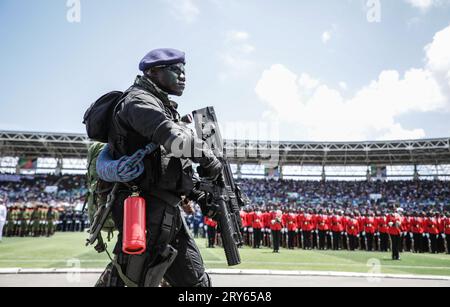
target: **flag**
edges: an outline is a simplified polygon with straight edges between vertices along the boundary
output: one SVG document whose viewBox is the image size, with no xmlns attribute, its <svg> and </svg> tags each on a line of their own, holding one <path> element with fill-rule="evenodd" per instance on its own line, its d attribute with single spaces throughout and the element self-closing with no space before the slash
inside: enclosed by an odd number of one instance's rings
<svg viewBox="0 0 450 307">
<path fill-rule="evenodd" d="M 38 159 L 36 158 L 30 159 L 32 158 L 19 158 L 18 164 L 18 168 L 20 169 L 29 170 L 33 170 L 37 169 L 37 163 Z"/>
</svg>

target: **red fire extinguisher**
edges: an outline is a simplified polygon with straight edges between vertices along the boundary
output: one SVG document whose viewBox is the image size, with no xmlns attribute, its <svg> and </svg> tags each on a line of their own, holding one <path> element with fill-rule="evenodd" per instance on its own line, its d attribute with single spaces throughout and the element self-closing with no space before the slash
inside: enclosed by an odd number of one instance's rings
<svg viewBox="0 0 450 307">
<path fill-rule="evenodd" d="M 138 192 L 134 192 L 131 196 L 126 199 L 124 203 L 124 213 L 123 236 L 123 253 L 131 255 L 139 255 L 144 253 L 146 249 L 146 203 L 144 198 L 140 197 Z"/>
</svg>

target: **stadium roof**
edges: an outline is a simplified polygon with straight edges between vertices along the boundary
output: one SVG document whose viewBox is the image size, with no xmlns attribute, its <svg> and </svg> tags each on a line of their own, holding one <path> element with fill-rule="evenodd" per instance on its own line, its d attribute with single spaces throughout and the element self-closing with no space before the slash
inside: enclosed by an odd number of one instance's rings
<svg viewBox="0 0 450 307">
<path fill-rule="evenodd" d="M 261 164 L 274 163 L 278 165 L 314 165 L 341 166 L 350 165 L 354 166 L 377 165 L 435 165 L 450 164 L 450 138 L 400 141 L 354 142 L 319 143 L 309 142 L 273 142 L 251 141 L 225 141 L 225 151 L 230 163 L 251 164 Z M 91 142 L 86 135 L 80 134 L 0 131 L 0 157 L 55 158 L 70 158 L 81 159 L 86 158 L 88 148 Z"/>
</svg>

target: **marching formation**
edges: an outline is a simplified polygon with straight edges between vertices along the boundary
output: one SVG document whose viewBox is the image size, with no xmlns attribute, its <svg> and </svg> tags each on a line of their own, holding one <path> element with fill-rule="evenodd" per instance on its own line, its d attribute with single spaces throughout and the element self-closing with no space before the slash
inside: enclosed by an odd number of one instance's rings
<svg viewBox="0 0 450 307">
<path fill-rule="evenodd" d="M 49 206 L 45 204 L 23 205 L 25 204 L 14 204 L 8 208 L 6 216 L 6 222 L 3 229 L 3 233 L 5 237 L 48 237 L 53 236 L 56 231 L 70 232 L 79 231 L 84 231 L 87 226 L 87 218 L 80 212 L 60 207 Z"/>
<path fill-rule="evenodd" d="M 275 252 L 279 252 L 280 247 L 291 249 L 299 248 L 307 250 L 311 249 L 328 250 L 358 250 L 387 252 L 392 250 L 394 260 L 399 259 L 399 252 L 404 251 L 418 253 L 449 253 L 450 239 L 450 213 L 443 214 L 438 212 L 405 212 L 400 208 L 382 212 L 373 212 L 369 211 L 361 213 L 359 211 L 303 208 L 278 210 L 273 208 L 248 207 L 241 211 L 242 229 L 245 245 L 255 248 L 266 247 L 272 247 Z"/>
<path fill-rule="evenodd" d="M 58 219 L 59 221 L 59 212 L 54 208 L 43 204 L 29 205 L 17 205 L 15 204 L 8 209 L 6 219 L 6 223 L 4 229 L 4 235 L 7 237 L 27 237 L 29 236 L 34 237 L 45 236 L 50 237 L 55 233 Z"/>
</svg>

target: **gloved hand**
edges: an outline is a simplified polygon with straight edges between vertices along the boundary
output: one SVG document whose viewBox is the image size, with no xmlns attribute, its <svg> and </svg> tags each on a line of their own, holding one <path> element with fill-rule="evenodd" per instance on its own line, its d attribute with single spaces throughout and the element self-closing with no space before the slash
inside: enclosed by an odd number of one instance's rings
<svg viewBox="0 0 450 307">
<path fill-rule="evenodd" d="M 210 218 L 214 218 L 215 217 L 217 213 L 219 208 L 217 204 L 212 202 L 208 202 L 208 196 L 205 192 L 201 191 L 196 188 L 194 188 L 188 196 L 187 198 L 196 202 L 200 207 L 203 215 Z"/>
<path fill-rule="evenodd" d="M 202 165 L 197 168 L 197 171 L 200 177 L 211 180 L 215 180 L 220 176 L 223 169 L 222 163 L 216 158 L 214 158 L 211 162 L 205 165 Z"/>
</svg>

